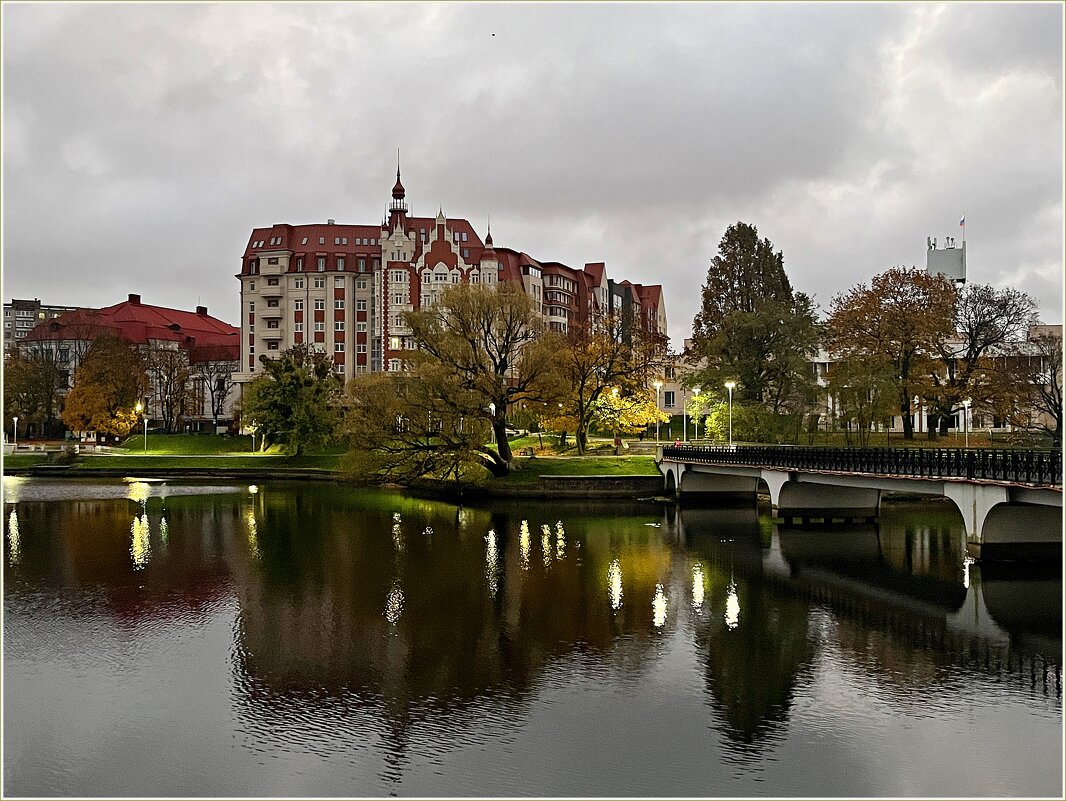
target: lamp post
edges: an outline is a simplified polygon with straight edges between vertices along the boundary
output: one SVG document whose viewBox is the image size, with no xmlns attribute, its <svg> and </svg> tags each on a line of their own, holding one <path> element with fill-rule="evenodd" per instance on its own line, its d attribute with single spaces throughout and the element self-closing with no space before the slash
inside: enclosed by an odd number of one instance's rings
<svg viewBox="0 0 1066 801">
<path fill-rule="evenodd" d="M 496 406 L 494 402 L 489 402 L 488 408 L 490 415 L 492 419 L 491 423 L 492 427 L 490 443 L 496 444 L 496 439 L 494 426 L 494 422 L 496 410 Z"/>
<path fill-rule="evenodd" d="M 968 398 L 962 400 L 964 414 L 963 418 L 964 428 L 964 447 L 968 449 L 968 432 L 969 428 L 968 423 L 968 417 L 969 411 L 972 401 Z"/>
<path fill-rule="evenodd" d="M 13 416 L 13 450 L 17 450 L 17 424 L 19 419 L 18 416 Z"/>
<path fill-rule="evenodd" d="M 144 422 L 144 453 L 147 454 L 147 414 L 143 414 Z M 144 409 L 143 403 L 138 402 L 135 407 L 135 411 L 139 416 Z"/>
<path fill-rule="evenodd" d="M 733 445 L 732 428 L 732 394 L 736 384 L 734 381 L 728 381 L 724 383 L 728 391 L 728 443 L 731 449 Z"/>
<path fill-rule="evenodd" d="M 659 403 L 660 391 L 662 386 L 662 382 L 657 380 L 653 384 L 656 390 L 656 407 L 657 411 L 656 422 L 656 444 L 658 445 L 660 441 L 660 422 L 658 416 L 659 410 L 660 408 Z"/>
<path fill-rule="evenodd" d="M 695 418 L 695 424 L 694 441 L 698 442 L 698 429 L 700 413 L 700 408 L 697 406 Z M 694 397 L 698 400 L 699 392 L 700 394 L 701 388 L 699 387 L 694 387 L 693 390 Z"/>
<path fill-rule="evenodd" d="M 683 426 L 683 440 L 686 444 L 688 442 L 687 435 L 687 405 L 685 402 L 685 390 L 682 386 Z"/>
</svg>

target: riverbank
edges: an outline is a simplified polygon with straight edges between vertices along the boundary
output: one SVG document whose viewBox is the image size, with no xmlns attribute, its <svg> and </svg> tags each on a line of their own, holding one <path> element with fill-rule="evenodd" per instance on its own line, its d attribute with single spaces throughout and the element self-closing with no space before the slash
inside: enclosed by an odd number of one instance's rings
<svg viewBox="0 0 1066 801">
<path fill-rule="evenodd" d="M 341 468 L 341 456 L 337 454 L 320 454 L 296 457 L 266 455 L 226 456 L 84 456 L 71 465 L 48 464 L 44 455 L 9 457 L 4 461 L 4 474 L 32 478 L 69 479 L 116 478 L 133 477 L 252 482 L 272 480 L 301 480 L 347 482 L 352 480 Z M 652 456 L 609 457 L 605 456 L 545 458 L 518 457 L 520 468 L 508 476 L 479 484 L 458 486 L 453 482 L 420 481 L 408 489 L 421 494 L 450 499 L 527 498 L 535 499 L 572 498 L 604 499 L 652 497 L 662 492 L 662 479 Z"/>
</svg>

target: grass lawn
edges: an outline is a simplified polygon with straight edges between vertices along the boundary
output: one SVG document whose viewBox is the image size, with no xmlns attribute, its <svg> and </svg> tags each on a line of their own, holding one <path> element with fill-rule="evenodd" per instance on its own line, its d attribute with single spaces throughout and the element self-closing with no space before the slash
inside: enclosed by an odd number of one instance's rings
<svg viewBox="0 0 1066 801">
<path fill-rule="evenodd" d="M 147 441 L 147 455 L 168 456 L 246 455 L 250 457 L 261 458 L 268 456 L 282 456 L 280 448 L 275 446 L 263 454 L 252 454 L 252 437 L 204 434 L 157 434 L 149 433 Z M 145 442 L 143 434 L 131 434 L 121 446 L 131 457 L 145 454 L 144 446 Z M 337 455 L 344 452 L 344 446 L 334 446 L 322 449 L 308 448 L 309 455 Z"/>
<path fill-rule="evenodd" d="M 31 467 L 38 464 L 44 464 L 47 460 L 47 455 L 43 453 L 38 454 L 28 454 L 4 455 L 3 463 L 5 468 L 22 468 Z"/>
<path fill-rule="evenodd" d="M 190 470 L 248 468 L 270 469 L 279 468 L 304 468 L 336 471 L 342 454 L 315 454 L 292 457 L 281 455 L 248 455 L 227 456 L 223 455 L 205 456 L 153 456 L 150 451 L 148 456 L 132 454 L 127 456 L 84 456 L 77 461 L 75 466 L 80 469 L 125 469 L 132 470 L 150 468 L 185 468 Z"/>
<path fill-rule="evenodd" d="M 516 485 L 527 485 L 536 483 L 540 475 L 589 476 L 631 475 L 660 475 L 652 456 L 586 456 L 584 457 L 564 457 L 530 458 L 522 457 L 518 459 L 521 469 L 502 479 L 493 480 L 489 484 Z"/>
</svg>

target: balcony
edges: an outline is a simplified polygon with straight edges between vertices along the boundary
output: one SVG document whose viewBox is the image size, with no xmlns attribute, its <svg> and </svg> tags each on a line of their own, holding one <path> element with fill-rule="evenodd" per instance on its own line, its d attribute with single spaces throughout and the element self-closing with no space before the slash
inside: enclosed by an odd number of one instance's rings
<svg viewBox="0 0 1066 801">
<path fill-rule="evenodd" d="M 282 316 L 283 310 L 280 305 L 273 307 L 265 306 L 257 311 L 258 316 L 263 319 L 278 319 Z"/>
<path fill-rule="evenodd" d="M 277 328 L 264 328 L 259 332 L 262 339 L 267 340 L 281 340 L 284 336 L 284 329 L 280 326 Z"/>
<path fill-rule="evenodd" d="M 260 294 L 264 297 L 282 297 L 284 288 L 279 284 L 275 286 L 265 285 L 260 288 Z"/>
</svg>

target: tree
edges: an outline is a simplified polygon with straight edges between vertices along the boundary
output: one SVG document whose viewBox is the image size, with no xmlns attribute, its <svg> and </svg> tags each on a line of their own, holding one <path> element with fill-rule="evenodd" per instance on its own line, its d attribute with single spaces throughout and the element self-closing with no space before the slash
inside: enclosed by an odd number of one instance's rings
<svg viewBox="0 0 1066 801">
<path fill-rule="evenodd" d="M 58 359 L 58 351 L 50 347 L 31 347 L 25 351 L 15 350 L 4 367 L 3 397 L 4 401 L 5 425 L 16 415 L 30 429 L 35 425 L 42 436 L 50 423 L 55 420 L 61 401 L 60 392 L 67 388 L 67 373 Z"/>
<path fill-rule="evenodd" d="M 468 397 L 476 397 L 477 407 L 474 413 L 490 422 L 497 448 L 486 453 L 486 467 L 496 476 L 506 475 L 513 469 L 514 461 L 506 435 L 507 417 L 513 406 L 523 401 L 542 401 L 547 391 L 545 384 L 555 357 L 552 337 L 541 337 L 540 312 L 520 287 L 505 283 L 496 289 L 482 285 L 460 284 L 444 290 L 437 307 L 404 314 L 417 348 L 408 359 L 408 369 L 417 374 L 454 376 L 456 382 L 444 385 L 458 387 L 464 397 L 449 404 L 457 408 L 465 406 Z"/>
<path fill-rule="evenodd" d="M 829 389 L 836 402 L 836 412 L 848 425 L 846 432 L 847 443 L 851 445 L 852 425 L 857 433 L 859 447 L 868 447 L 872 426 L 893 416 L 898 402 L 893 376 L 888 364 L 878 356 L 854 354 L 842 358 L 832 363 L 829 376 Z"/>
<path fill-rule="evenodd" d="M 555 351 L 553 367 L 556 377 L 561 406 L 558 416 L 566 418 L 574 428 L 578 453 L 585 453 L 590 425 L 597 419 L 599 401 L 615 389 L 624 398 L 647 397 L 647 387 L 666 348 L 667 337 L 641 326 L 632 326 L 628 332 L 623 330 L 623 322 L 620 316 L 612 314 L 595 326 L 574 325 Z M 552 407 L 553 399 L 547 402 Z"/>
<path fill-rule="evenodd" d="M 939 345 L 938 361 L 931 375 L 932 389 L 928 397 L 931 406 L 929 432 L 932 438 L 939 427 L 939 434 L 946 434 L 950 417 L 963 399 L 980 394 L 979 384 L 987 378 L 982 367 L 987 357 L 1007 343 L 1019 340 L 1036 318 L 1037 303 L 1027 294 L 1011 288 L 997 289 L 987 285 L 969 285 L 960 292 L 955 322 L 956 336 L 947 339 Z"/>
<path fill-rule="evenodd" d="M 481 397 L 478 392 L 462 389 L 456 377 L 432 366 L 425 366 L 420 372 L 404 374 L 374 374 L 356 377 L 347 386 L 348 401 L 344 431 L 354 445 L 347 458 L 348 470 L 362 478 L 378 482 L 393 481 L 408 483 L 423 476 L 460 480 L 495 460 L 488 446 L 492 425 L 481 411 Z"/>
<path fill-rule="evenodd" d="M 816 349 L 821 334 L 813 301 L 803 293 L 794 293 L 784 270 L 782 252 L 775 252 L 769 239 L 759 240 L 756 227 L 741 222 L 728 228 L 719 245 L 719 254 L 712 259 L 702 293 L 702 306 L 693 323 L 693 343 L 688 355 L 691 360 L 704 359 L 706 366 L 692 376 L 691 381 L 706 387 L 721 387 L 727 379 L 737 381 L 737 401 L 768 405 L 774 413 L 793 412 L 806 405 L 813 390 L 814 378 L 808 366 L 809 355 Z"/>
<path fill-rule="evenodd" d="M 143 358 L 133 346 L 113 333 L 107 332 L 99 335 L 94 339 L 75 374 L 73 387 L 67 396 L 62 418 L 70 429 L 82 431 L 95 430 L 99 433 L 126 436 L 139 419 L 136 407 L 143 399 L 149 387 Z"/>
<path fill-rule="evenodd" d="M 175 346 L 167 347 L 158 343 L 152 343 L 145 352 L 146 368 L 164 429 L 169 432 L 174 431 L 180 418 L 185 412 L 193 390 L 187 354 Z"/>
<path fill-rule="evenodd" d="M 1037 413 L 1030 426 L 1046 433 L 1051 437 L 1056 448 L 1062 446 L 1063 402 L 1063 339 L 1061 335 L 1046 333 L 1031 337 L 1028 341 L 1028 355 L 1019 362 L 1030 406 Z"/>
<path fill-rule="evenodd" d="M 208 395 L 214 425 L 217 429 L 219 419 L 224 412 L 225 405 L 234 385 L 232 374 L 238 369 L 238 363 L 225 360 L 223 354 L 213 354 L 219 358 L 199 360 L 193 363 L 191 367 L 194 376 L 201 381 Z"/>
<path fill-rule="evenodd" d="M 953 333 L 959 291 L 947 278 L 920 270 L 896 267 L 874 277 L 869 287 L 863 283 L 834 297 L 827 325 L 827 346 L 835 358 L 870 357 L 881 362 L 890 372 L 896 393 L 898 410 L 903 421 L 905 439 L 913 439 L 912 397 L 929 395 L 934 361 L 943 350 L 945 342 Z"/>
<path fill-rule="evenodd" d="M 326 444 L 339 432 L 340 416 L 341 385 L 333 370 L 333 362 L 321 351 L 307 343 L 294 345 L 274 359 L 260 355 L 260 361 L 266 372 L 246 386 L 242 403 L 242 419 L 263 435 L 262 448 L 277 442 L 284 443 L 291 454 L 300 455 L 308 444 Z"/>
</svg>

